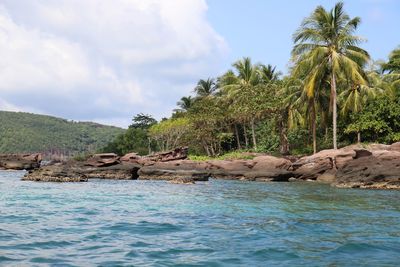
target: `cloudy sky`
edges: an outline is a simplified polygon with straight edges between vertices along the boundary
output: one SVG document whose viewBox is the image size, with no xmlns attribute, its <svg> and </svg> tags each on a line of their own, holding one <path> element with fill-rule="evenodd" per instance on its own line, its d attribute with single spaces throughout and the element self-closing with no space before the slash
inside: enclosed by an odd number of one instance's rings
<svg viewBox="0 0 400 267">
<path fill-rule="evenodd" d="M 0 110 L 24 111 L 51 115 L 76 120 L 88 120 L 125 127 L 129 124 L 134 114 L 141 112 L 151 114 L 159 119 L 169 115 L 180 97 L 191 93 L 198 79 L 221 74 L 237 59 L 249 55 L 255 61 L 276 65 L 285 73 L 292 45 L 291 36 L 302 20 L 319 4 L 331 8 L 335 1 L 288 1 L 251 0 L 247 1 L 233 0 L 160 0 L 0 0 Z M 375 59 L 384 59 L 390 51 L 400 44 L 399 26 L 400 0 L 350 0 L 345 2 L 345 8 L 351 16 L 360 16 L 363 22 L 358 33 L 369 40 L 364 46 Z"/>
</svg>

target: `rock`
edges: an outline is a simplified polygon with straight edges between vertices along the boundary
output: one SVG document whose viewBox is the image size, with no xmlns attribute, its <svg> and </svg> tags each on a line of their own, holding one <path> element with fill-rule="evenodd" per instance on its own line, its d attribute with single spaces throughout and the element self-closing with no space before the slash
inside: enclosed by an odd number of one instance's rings
<svg viewBox="0 0 400 267">
<path fill-rule="evenodd" d="M 396 151 L 400 151 L 400 142 L 396 142 L 389 146 L 388 150 L 387 148 L 386 150 Z"/>
<path fill-rule="evenodd" d="M 120 160 L 121 162 L 138 163 L 138 162 L 141 158 L 141 156 L 136 153 L 132 152 L 133 153 L 129 153 L 121 157 Z"/>
<path fill-rule="evenodd" d="M 177 160 L 186 159 L 188 155 L 188 147 L 178 147 L 180 148 L 175 148 L 174 150 L 163 152 L 155 153 L 141 158 L 144 160 L 156 162 L 162 161 L 160 162 L 172 161 Z"/>
<path fill-rule="evenodd" d="M 42 156 L 38 153 L 33 153 L 35 154 L 1 154 L 0 157 L 0 168 L 4 169 L 23 170 L 29 170 L 37 168 L 39 168 L 42 160 Z"/>
<path fill-rule="evenodd" d="M 290 167 L 291 165 L 291 161 L 287 159 L 283 158 L 273 157 L 275 156 L 264 155 L 266 156 L 261 156 L 255 157 L 252 161 L 256 164 L 251 168 L 254 170 L 273 169 L 286 169 Z"/>
<path fill-rule="evenodd" d="M 267 169 L 263 170 L 257 171 L 252 171 L 245 173 L 245 180 L 256 181 L 266 181 L 264 182 L 274 181 L 283 182 L 283 181 L 287 182 L 293 175 L 293 173 L 285 170 L 283 169 Z"/>
<path fill-rule="evenodd" d="M 190 178 L 196 181 L 208 181 L 211 172 L 207 169 L 208 165 L 206 163 L 187 160 L 179 160 L 177 161 L 161 162 L 157 162 L 152 165 L 144 166 L 138 171 L 139 179 L 144 180 L 171 180 L 183 178 Z"/>
<path fill-rule="evenodd" d="M 293 171 L 295 177 L 305 180 L 309 179 L 312 180 L 316 180 L 318 176 L 322 175 L 327 171 L 331 171 L 332 176 L 336 172 L 337 168 L 339 168 L 355 157 L 356 153 L 353 149 L 348 147 L 343 149 L 333 150 L 323 150 L 313 155 L 304 157 L 291 164 L 289 170 Z"/>
<path fill-rule="evenodd" d="M 256 163 L 251 160 L 210 160 L 212 161 L 207 161 L 208 167 L 207 167 L 210 171 L 212 177 L 218 179 L 245 179 L 245 174 L 253 168 Z"/>
<path fill-rule="evenodd" d="M 180 177 L 182 178 L 178 178 L 171 180 L 170 179 L 170 183 L 175 184 L 195 184 L 195 180 L 192 178 L 184 178 Z"/>
<path fill-rule="evenodd" d="M 54 182 L 87 182 L 87 178 L 84 174 L 73 171 L 67 166 L 63 165 L 53 165 L 49 166 L 45 166 L 35 170 L 29 171 L 21 180 L 28 181 Z"/>
<path fill-rule="evenodd" d="M 100 154 L 96 154 L 89 158 L 85 163 L 85 165 L 89 166 L 100 167 L 110 166 L 115 165 L 120 163 L 119 156 L 114 153 L 104 153 Z"/>
<path fill-rule="evenodd" d="M 400 189 L 400 151 L 384 150 L 371 151 L 371 155 L 355 158 L 347 163 L 336 172 L 336 180 L 333 184 L 338 187 L 364 188 L 389 189 L 393 189 L 395 188 Z"/>
<path fill-rule="evenodd" d="M 78 162 L 66 162 L 66 163 L 54 165 L 44 166 L 38 169 L 31 171 L 24 176 L 22 180 L 24 180 L 54 182 L 85 182 L 90 178 L 109 179 L 128 180 L 137 179 L 137 172 L 141 166 L 137 164 L 127 163 L 108 166 L 100 167 L 89 166 L 84 163 Z"/>
<path fill-rule="evenodd" d="M 355 159 L 363 157 L 371 156 L 372 154 L 372 152 L 365 149 L 356 149 L 354 150 L 355 152 L 355 156 L 352 157 Z"/>
</svg>

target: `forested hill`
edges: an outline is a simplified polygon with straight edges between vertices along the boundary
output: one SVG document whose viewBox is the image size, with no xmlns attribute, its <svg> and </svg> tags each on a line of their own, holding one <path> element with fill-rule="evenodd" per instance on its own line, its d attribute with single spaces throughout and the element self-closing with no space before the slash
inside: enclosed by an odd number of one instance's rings
<svg viewBox="0 0 400 267">
<path fill-rule="evenodd" d="M 48 154 L 54 154 L 73 155 L 86 152 L 93 152 L 103 147 L 108 143 L 116 138 L 116 136 L 124 132 L 124 129 L 90 122 L 76 122 L 49 116 L 18 112 L 14 112 L 0 111 L 0 153 L 42 152 Z"/>
</svg>

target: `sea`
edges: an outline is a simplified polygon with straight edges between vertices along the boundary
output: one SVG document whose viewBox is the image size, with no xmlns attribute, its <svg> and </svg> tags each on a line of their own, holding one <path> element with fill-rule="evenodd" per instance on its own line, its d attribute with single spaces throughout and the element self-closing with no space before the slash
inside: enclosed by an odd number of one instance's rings
<svg viewBox="0 0 400 267">
<path fill-rule="evenodd" d="M 49 183 L 21 181 L 24 171 L 0 171 L 0 266 L 400 266 L 400 191 L 382 190 L 340 189 L 312 182 L 270 183 L 223 180 L 212 180 L 191 185 L 172 184 L 163 181 L 117 180 L 92 179 L 85 183 Z"/>
</svg>

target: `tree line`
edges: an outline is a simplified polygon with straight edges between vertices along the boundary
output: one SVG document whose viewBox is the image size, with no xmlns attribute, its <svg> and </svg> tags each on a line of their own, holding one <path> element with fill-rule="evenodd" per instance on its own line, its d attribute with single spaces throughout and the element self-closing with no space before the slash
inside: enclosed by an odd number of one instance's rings
<svg viewBox="0 0 400 267">
<path fill-rule="evenodd" d="M 400 140 L 400 92 L 400 47 L 392 51 L 386 62 L 372 61 L 369 53 L 360 46 L 365 40 L 355 34 L 361 21 L 359 17 L 352 18 L 345 12 L 343 3 L 339 2 L 329 11 L 319 5 L 308 17 L 303 20 L 298 29 L 293 35 L 293 50 L 288 75 L 283 76 L 275 67 L 269 64 L 254 63 L 250 58 L 245 57 L 233 63 L 232 68 L 219 77 L 200 79 L 193 91 L 194 95 L 181 97 L 170 118 L 165 118 L 158 122 L 148 115 L 142 114 L 137 115 L 127 133 L 118 137 L 107 149 L 121 153 L 133 150 L 141 153 L 158 150 L 167 150 L 177 146 L 186 145 L 190 147 L 191 153 L 215 156 L 234 150 L 247 150 L 285 154 L 305 154 L 328 148 L 336 148 L 356 142 L 379 142 L 388 143 Z M 146 120 L 145 124 L 137 125 L 141 120 Z"/>
</svg>

